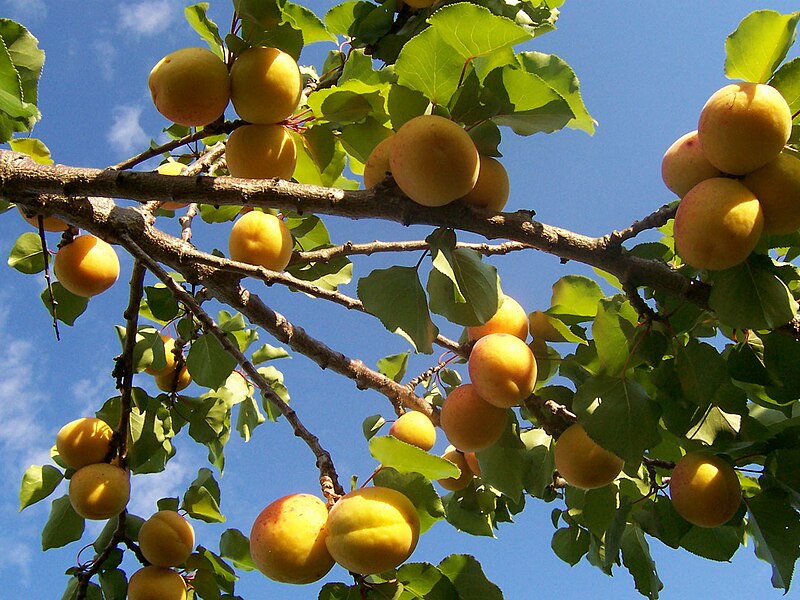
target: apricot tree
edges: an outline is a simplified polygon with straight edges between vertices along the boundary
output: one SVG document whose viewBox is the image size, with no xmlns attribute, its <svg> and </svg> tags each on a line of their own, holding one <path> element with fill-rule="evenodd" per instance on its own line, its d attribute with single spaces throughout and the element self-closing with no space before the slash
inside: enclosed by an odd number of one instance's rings
<svg viewBox="0 0 800 600">
<path fill-rule="evenodd" d="M 727 39 L 726 75 L 770 94 L 743 126 L 708 118 L 693 143 L 670 147 L 664 175 L 686 195 L 603 237 L 591 237 L 537 221 L 533 209 L 500 212 L 509 190 L 498 147 L 503 137 L 555 132 L 564 128 L 595 131 L 574 71 L 558 56 L 519 49 L 522 44 L 553 29 L 561 1 L 455 2 L 346 1 L 319 17 L 298 3 L 269 0 L 233 0 L 228 34 L 209 18 L 207 2 L 186 7 L 186 18 L 210 49 L 178 49 L 155 66 L 149 82 L 155 107 L 168 119 L 167 140 L 104 170 L 54 163 L 43 141 L 27 136 L 40 117 L 36 94 L 44 57 L 32 32 L 8 19 L 1 20 L 0 136 L 12 149 L 0 151 L 0 188 L 4 210 L 16 205 L 37 232 L 11 211 L 23 231 L 10 251 L 9 266 L 44 279 L 42 298 L 55 330 L 93 316 L 90 299 L 116 284 L 119 251 L 132 259 L 114 372 L 117 390 L 93 415 L 114 429 L 103 456 L 58 456 L 23 473 L 20 503 L 23 509 L 69 486 L 69 494 L 55 499 L 42 538 L 44 550 L 77 542 L 84 536 L 83 518 L 107 520 L 89 561 L 69 566 L 66 598 L 187 597 L 235 599 L 236 572 L 257 569 L 282 582 L 316 582 L 338 561 L 341 581 L 322 584 L 318 598 L 503 598 L 473 557 L 454 553 L 435 565 L 412 561 L 418 538 L 442 519 L 466 535 L 489 536 L 531 502 L 553 503 L 553 552 L 572 565 L 584 559 L 608 574 L 627 568 L 640 594 L 655 599 L 662 588 L 647 538 L 714 560 L 728 560 L 749 537 L 758 556 L 772 565 L 772 585 L 788 591 L 800 549 L 800 423 L 800 316 L 798 157 L 800 112 L 800 59 L 787 61 L 800 13 L 754 12 Z M 233 429 L 247 442 L 268 419 L 292 430 L 309 451 L 310 486 L 267 501 L 259 520 L 225 529 L 215 553 L 205 539 L 184 559 L 188 533 L 176 542 L 181 561 L 152 559 L 138 535 L 146 518 L 126 510 L 130 480 L 166 470 L 177 451 L 172 440 L 192 439 L 206 448 L 211 469 L 203 466 L 181 498 L 163 498 L 152 512 L 221 524 L 225 505 L 217 479 Z M 303 356 L 389 402 L 364 413 L 364 450 L 378 461 L 362 483 L 345 484 L 325 443 L 303 421 L 315 407 L 293 401 L 278 369 L 265 363 L 292 353 Z M 316 337 L 285 317 L 256 283 L 278 286 L 345 309 L 352 327 L 374 318 L 388 330 L 386 347 L 408 348 L 379 359 Z M 598 279 L 566 273 L 552 284 L 551 306 L 525 307 L 525 299 L 505 297 L 501 288 L 502 256 L 540 251 L 594 268 Z M 444 433 L 454 437 L 443 458 L 381 431 L 387 414 L 416 411 L 437 426 L 444 405 Z M 425 240 L 369 241 L 374 221 L 428 227 Z M 330 216 L 363 221 L 363 239 L 341 243 Z M 296 66 L 304 45 L 331 44 L 325 64 Z M 718 493 L 708 466 L 723 471 L 724 523 L 709 517 Z M 684 455 L 704 457 L 678 472 L 679 509 L 668 495 L 672 473 Z M 197 233 L 206 227 L 230 236 L 229 257 Z M 409 354 L 432 355 L 436 346 L 446 353 L 408 377 Z M 599 481 L 573 454 L 589 451 L 604 464 Z M 758 153 L 763 145 L 771 154 L 728 167 L 727 154 Z M 393 267 L 370 269 L 368 255 L 396 256 Z M 85 242 L 113 252 L 83 262 Z M 769 195 L 771 229 L 764 233 L 761 194 Z M 121 567 L 123 554 L 142 564 L 129 574 Z M 703 155 L 703 138 L 713 139 L 714 157 Z M 699 151 L 713 167 L 694 170 Z M 283 347 L 255 343 L 262 334 Z M 687 235 L 676 244 L 672 225 Z M 165 230 L 177 218 L 180 234 Z"/>
</svg>

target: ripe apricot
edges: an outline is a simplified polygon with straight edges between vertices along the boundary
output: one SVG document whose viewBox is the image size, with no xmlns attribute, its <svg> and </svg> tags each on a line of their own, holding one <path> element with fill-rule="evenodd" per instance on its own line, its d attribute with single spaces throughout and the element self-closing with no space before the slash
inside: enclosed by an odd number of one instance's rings
<svg viewBox="0 0 800 600">
<path fill-rule="evenodd" d="M 230 176 L 244 178 L 270 178 L 291 179 L 296 165 L 297 153 L 294 140 L 282 125 L 247 125 L 238 128 L 231 133 L 226 144 L 225 155 Z"/>
<path fill-rule="evenodd" d="M 430 450 L 434 446 L 436 439 L 436 430 L 429 417 L 420 412 L 411 410 L 405 413 L 399 417 L 392 425 L 389 431 L 389 435 L 407 443 L 418 447 L 426 451 Z"/>
<path fill-rule="evenodd" d="M 119 260 L 112 246 L 100 239 L 90 234 L 78 235 L 72 242 L 59 248 L 54 259 L 53 270 L 59 282 L 69 291 L 76 295 L 89 298 L 99 294 L 111 287 L 117 280 L 120 270 Z"/>
<path fill-rule="evenodd" d="M 594 489 L 602 487 L 612 482 L 620 473 L 624 465 L 624 461 L 592 440 L 580 424 L 576 423 L 567 428 L 556 440 L 554 455 L 556 468 L 561 476 L 571 485 L 583 489 Z"/>
<path fill-rule="evenodd" d="M 730 268 L 744 261 L 756 246 L 762 232 L 764 219 L 761 205 L 753 193 L 739 181 L 727 178 L 711 178 L 698 183 L 680 203 L 675 217 L 673 234 L 677 251 L 684 262 L 698 269 L 721 270 Z"/>
<path fill-rule="evenodd" d="M 497 311 L 484 325 L 468 327 L 467 330 L 468 339 L 473 341 L 492 333 L 507 333 L 515 336 L 524 341 L 527 337 L 528 333 L 528 318 L 526 312 L 518 302 L 507 295 L 503 295 Z"/>
<path fill-rule="evenodd" d="M 158 388 L 165 392 L 171 393 L 173 390 L 173 385 L 175 392 L 181 391 L 190 385 L 192 378 L 185 364 L 175 380 L 175 371 L 174 367 L 171 371 L 154 376 L 154 380 Z"/>
<path fill-rule="evenodd" d="M 156 566 L 147 566 L 136 571 L 129 579 L 127 594 L 128 600 L 187 600 L 187 589 L 186 584 L 182 576 L 172 569 Z"/>
<path fill-rule="evenodd" d="M 475 476 L 481 477 L 481 468 L 475 452 L 464 452 L 464 458 L 469 468 Z"/>
<path fill-rule="evenodd" d="M 433 207 L 441 206 L 462 197 L 474 188 L 479 174 L 479 157 L 476 147 L 464 129 L 449 119 L 435 115 L 424 115 L 413 118 L 402 125 L 394 137 L 390 154 L 390 169 L 397 184 L 408 197 L 421 205 Z"/>
<path fill-rule="evenodd" d="M 786 153 L 782 153 L 776 158 L 760 168 L 746 175 L 743 181 L 744 185 L 754 193 L 761 205 L 764 218 L 763 232 L 767 234 L 787 234 L 796 231 L 800 226 L 800 160 Z"/>
<path fill-rule="evenodd" d="M 130 492 L 130 477 L 129 472 L 117 466 L 102 462 L 87 465 L 80 468 L 73 474 L 69 482 L 68 495 L 74 510 L 82 517 L 93 520 L 104 520 L 116 516 L 124 510 L 129 500 Z"/>
<path fill-rule="evenodd" d="M 466 488 L 472 482 L 474 475 L 467 462 L 464 454 L 451 446 L 446 450 L 441 457 L 453 463 L 460 469 L 461 473 L 458 477 L 452 477 L 437 480 L 437 483 L 446 490 L 451 491 L 458 491 Z"/>
<path fill-rule="evenodd" d="M 528 346 L 516 336 L 504 333 L 493 333 L 481 338 L 475 343 L 468 360 L 468 369 L 471 381 L 478 395 L 489 403 L 502 408 L 509 408 L 518 404 L 530 395 L 536 385 L 537 368 L 536 359 Z"/>
<path fill-rule="evenodd" d="M 735 515 L 741 502 L 741 486 L 735 471 L 731 465 L 721 457 L 705 452 L 692 452 L 680 459 L 672 473 L 669 486 L 673 507 L 685 519 L 698 527 L 711 528 L 722 525 Z"/>
<path fill-rule="evenodd" d="M 187 166 L 177 161 L 170 160 L 158 166 L 156 170 L 159 174 L 174 176 L 179 176 Z M 178 210 L 186 207 L 189 203 L 173 201 L 166 201 L 161 204 L 161 208 L 167 210 Z"/>
<path fill-rule="evenodd" d="M 712 94 L 701 111 L 698 127 L 698 134 L 701 147 L 709 162 L 726 174 L 743 175 L 764 165 L 778 156 L 789 138 L 791 132 L 792 116 L 788 103 L 777 89 L 765 84 L 742 82 L 727 85 Z"/>
<path fill-rule="evenodd" d="M 187 126 L 201 126 L 210 123 L 223 114 L 230 98 L 230 80 L 225 63 L 211 51 L 204 48 L 193 47 L 179 50 L 165 56 L 153 68 L 149 76 L 148 83 L 152 98 L 158 112 L 173 122 Z"/>
<path fill-rule="evenodd" d="M 43 216 L 42 221 L 42 225 L 45 232 L 63 232 L 68 228 L 68 224 L 59 218 L 51 215 L 49 216 Z M 18 210 L 25 221 L 38 230 L 39 225 L 38 216 L 35 215 L 30 217 L 26 216 L 25 212 L 21 206 L 17 205 Z"/>
<path fill-rule="evenodd" d="M 667 187 L 679 197 L 683 198 L 696 184 L 705 179 L 722 175 L 721 171 L 710 163 L 703 152 L 699 142 L 697 129 L 683 135 L 670 146 L 664 155 L 661 168 L 662 178 Z"/>
<path fill-rule="evenodd" d="M 274 271 L 282 271 L 288 264 L 291 257 L 294 243 L 290 231 L 283 221 L 272 214 L 257 211 L 253 211 L 239 217 L 229 234 L 229 252 L 231 259 L 241 262 L 261 266 Z"/>
<path fill-rule="evenodd" d="M 302 78 L 298 65 L 290 55 L 276 48 L 260 46 L 248 49 L 236 58 L 230 71 L 231 89 L 231 101 L 239 117 L 246 121 L 258 124 L 273 124 L 281 122 L 292 114 L 300 101 L 302 90 Z"/>
<path fill-rule="evenodd" d="M 364 165 L 363 179 L 365 188 L 368 189 L 373 187 L 385 179 L 387 173 L 392 171 L 389 161 L 394 135 L 391 135 L 380 142 L 373 148 Z"/>
<path fill-rule="evenodd" d="M 473 189 L 463 197 L 462 201 L 474 206 L 496 211 L 502 211 L 508 200 L 510 193 L 510 183 L 506 169 L 496 158 L 480 155 L 479 159 L 480 163 L 478 179 Z"/>
<path fill-rule="evenodd" d="M 114 431 L 104 420 L 92 417 L 84 417 L 72 421 L 63 426 L 59 431 L 56 438 L 56 447 L 61 460 L 70 468 L 77 469 L 90 464 L 103 462 L 110 450 L 110 444 Z"/>
<path fill-rule="evenodd" d="M 476 451 L 489 447 L 499 439 L 505 429 L 508 418 L 508 410 L 489 403 L 479 396 L 473 384 L 462 384 L 450 392 L 442 405 L 440 417 L 440 425 L 448 440 L 454 447 L 463 452 Z"/>
<path fill-rule="evenodd" d="M 143 523 L 139 532 L 138 541 L 141 552 L 148 561 L 154 565 L 162 567 L 169 567 L 181 565 L 186 561 L 194 548 L 195 536 L 193 528 L 189 521 L 175 511 L 169 510 L 162 510 L 155 513 Z"/>
<path fill-rule="evenodd" d="M 326 545 L 331 555 L 337 563 L 352 572 L 363 574 L 380 573 L 396 567 L 405 561 L 413 552 L 418 541 L 420 529 L 418 513 L 409 499 L 400 492 L 390 488 L 376 486 L 358 489 L 347 494 L 338 500 L 328 514 Z"/>
</svg>

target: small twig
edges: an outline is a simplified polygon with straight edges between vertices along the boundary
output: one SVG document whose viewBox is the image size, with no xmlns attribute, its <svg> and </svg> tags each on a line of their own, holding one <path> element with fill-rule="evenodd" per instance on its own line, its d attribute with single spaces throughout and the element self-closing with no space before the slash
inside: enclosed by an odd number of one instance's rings
<svg viewBox="0 0 800 600">
<path fill-rule="evenodd" d="M 675 469 L 676 463 L 672 461 L 657 459 L 647 457 L 643 457 L 642 460 L 643 464 L 649 467 L 671 470 Z"/>
<path fill-rule="evenodd" d="M 651 307 L 646 302 L 639 293 L 636 286 L 626 282 L 622 282 L 622 289 L 632 306 L 639 316 L 640 322 L 662 322 L 667 319 Z"/>
<path fill-rule="evenodd" d="M 528 398 L 523 401 L 524 405 L 535 418 L 544 431 L 549 435 L 556 438 L 568 427 L 577 421 L 577 416 L 566 407 L 552 400 L 547 400 L 535 394 L 531 394 Z"/>
<path fill-rule="evenodd" d="M 605 237 L 606 243 L 610 246 L 620 245 L 625 241 L 634 237 L 645 230 L 652 229 L 656 229 L 666 224 L 669 220 L 673 218 L 677 209 L 677 204 L 672 204 L 663 206 L 643 219 L 636 221 L 628 227 L 620 231 L 615 231 Z"/>
<path fill-rule="evenodd" d="M 38 231 L 42 248 L 44 264 L 44 275 L 52 310 L 52 322 L 56 340 L 60 342 L 60 334 L 58 325 L 57 310 L 58 303 L 55 298 L 52 285 L 52 281 L 50 267 L 50 259 L 46 239 L 44 227 L 44 219 L 42 215 L 38 213 L 37 218 Z"/>
</svg>

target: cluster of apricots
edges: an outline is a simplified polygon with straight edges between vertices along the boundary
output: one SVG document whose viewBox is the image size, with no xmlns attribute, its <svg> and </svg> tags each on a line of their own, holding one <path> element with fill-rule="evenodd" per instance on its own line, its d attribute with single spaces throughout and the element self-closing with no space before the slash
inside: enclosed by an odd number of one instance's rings
<svg viewBox="0 0 800 600">
<path fill-rule="evenodd" d="M 178 371 L 179 358 L 180 350 L 176 355 L 176 343 L 175 339 L 159 333 L 163 348 L 165 361 L 163 366 L 158 367 L 150 366 L 145 368 L 145 372 L 152 375 L 157 386 L 161 390 L 167 392 L 180 391 L 188 387 L 192 379 L 184 360 L 180 360 L 181 366 L 180 371 Z"/>
<path fill-rule="evenodd" d="M 800 229 L 800 160 L 783 149 L 791 134 L 792 116 L 788 103 L 778 90 L 766 84 L 744 82 L 727 85 L 714 93 L 702 108 L 697 129 L 679 138 L 666 152 L 662 162 L 662 176 L 668 188 L 681 198 L 674 221 L 674 235 L 676 248 L 683 261 L 697 269 L 722 270 L 733 267 L 744 261 L 756 247 L 762 234 L 788 234 Z"/>
</svg>

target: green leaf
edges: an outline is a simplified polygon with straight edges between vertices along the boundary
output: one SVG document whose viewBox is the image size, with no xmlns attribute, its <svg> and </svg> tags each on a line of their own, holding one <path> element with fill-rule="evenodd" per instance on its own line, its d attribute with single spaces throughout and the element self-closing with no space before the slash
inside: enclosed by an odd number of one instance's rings
<svg viewBox="0 0 800 600">
<path fill-rule="evenodd" d="M 44 61 L 44 52 L 38 48 L 38 40 L 21 25 L 9 19 L 0 19 L 0 142 L 5 142 L 11 139 L 13 132 L 29 131 L 41 115 L 36 105 L 38 101 L 38 83 Z"/>
<path fill-rule="evenodd" d="M 452 463 L 442 458 L 431 454 L 417 447 L 389 436 L 376 436 L 369 440 L 370 454 L 385 467 L 391 467 L 401 473 L 418 473 L 432 480 L 460 476 L 460 470 Z"/>
<path fill-rule="evenodd" d="M 428 20 L 431 26 L 441 35 L 443 40 L 453 48 L 464 61 L 512 47 L 533 37 L 530 33 L 509 19 L 492 14 L 488 9 L 477 5 L 464 2 L 441 7 Z"/>
<path fill-rule="evenodd" d="M 199 207 L 200 218 L 207 223 L 222 223 L 234 220 L 239 214 L 242 207 L 235 205 L 225 205 L 217 207 L 207 204 L 201 204 Z"/>
<path fill-rule="evenodd" d="M 787 494 L 775 488 L 769 488 L 747 501 L 749 516 L 747 530 L 754 539 L 756 555 L 772 565 L 772 583 L 774 587 L 789 590 L 796 561 L 800 556 L 800 548 L 796 542 L 800 534 L 800 514 L 792 507 Z"/>
<path fill-rule="evenodd" d="M 454 585 L 458 593 L 459 600 L 503 600 L 504 596 L 499 588 L 486 577 L 480 564 L 473 556 L 461 554 L 453 554 L 441 561 L 437 567 Z"/>
<path fill-rule="evenodd" d="M 201 386 L 216 389 L 223 385 L 237 363 L 235 358 L 228 353 L 217 338 L 210 334 L 204 334 L 194 341 L 187 355 L 186 364 L 193 380 Z"/>
<path fill-rule="evenodd" d="M 377 361 L 377 367 L 379 372 L 396 382 L 401 382 L 406 372 L 410 352 L 408 351 L 403 353 L 387 356 Z"/>
<path fill-rule="evenodd" d="M 402 585 L 403 593 L 402 598 L 413 599 L 448 600 L 458 600 L 459 596 L 453 584 L 435 567 L 428 563 L 407 563 L 398 569 L 396 575 L 397 582 Z"/>
<path fill-rule="evenodd" d="M 547 488 L 552 484 L 555 467 L 554 463 L 553 442 L 552 438 L 541 429 L 532 429 L 521 433 L 520 437 L 526 448 L 526 460 L 527 464 L 524 483 L 525 489 L 530 493 L 539 498 L 543 497 Z M 481 451 L 479 458 L 479 462 L 483 455 Z"/>
<path fill-rule="evenodd" d="M 526 446 L 520 439 L 519 425 L 510 410 L 510 417 L 506 428 L 500 438 L 491 446 L 479 452 L 481 471 L 481 479 L 486 483 L 516 503 L 521 501 L 525 483 L 527 456 Z"/>
<path fill-rule="evenodd" d="M 63 322 L 67 325 L 72 326 L 77 318 L 85 311 L 88 304 L 89 299 L 84 297 L 78 296 L 67 290 L 63 286 L 60 282 L 56 281 L 52 283 L 51 287 L 56 306 L 56 311 L 57 319 Z M 49 290 L 45 288 L 40 296 L 43 303 L 52 316 L 53 313 L 53 306 Z"/>
<path fill-rule="evenodd" d="M 792 114 L 796 114 L 800 107 L 800 57 L 788 61 L 777 70 L 769 84 L 779 90 L 788 103 Z"/>
<path fill-rule="evenodd" d="M 220 489 L 210 469 L 202 468 L 198 472 L 198 476 L 188 488 L 183 497 L 182 507 L 190 517 L 209 523 L 225 522 L 225 518 L 219 510 L 220 500 Z"/>
<path fill-rule="evenodd" d="M 179 315 L 179 306 L 171 291 L 162 284 L 159 283 L 154 286 L 146 286 L 145 291 L 148 307 L 152 316 L 162 322 L 170 322 Z"/>
<path fill-rule="evenodd" d="M 12 151 L 23 153 L 31 157 L 37 164 L 53 164 L 53 160 L 49 149 L 41 140 L 30 137 L 24 138 L 16 138 L 8 141 Z"/>
<path fill-rule="evenodd" d="M 425 294 L 419 279 L 417 270 L 413 267 L 394 266 L 387 269 L 375 270 L 367 276 L 359 280 L 357 288 L 358 296 L 367 312 L 377 317 L 388 330 L 405 336 L 417 351 L 429 354 L 433 352 L 432 343 L 438 334 L 438 329 L 431 321 Z"/>
<path fill-rule="evenodd" d="M 449 494 L 442 498 L 446 520 L 457 529 L 476 536 L 494 537 L 493 525 L 497 503 L 497 495 L 487 488 L 476 489 L 473 484 L 466 488 Z"/>
<path fill-rule="evenodd" d="M 365 439 L 369 440 L 373 438 L 387 421 L 380 415 L 373 415 L 364 419 L 362 423 L 362 431 Z"/>
<path fill-rule="evenodd" d="M 254 352 L 251 359 L 253 364 L 256 365 L 272 360 L 291 357 L 284 347 L 274 347 L 269 344 L 265 344 Z"/>
<path fill-rule="evenodd" d="M 441 499 L 434 488 L 432 483 L 423 475 L 418 473 L 401 473 L 392 468 L 384 467 L 374 476 L 375 485 L 392 488 L 401 492 L 413 503 L 419 515 L 421 532 L 425 532 L 436 522 L 444 517 L 444 508 Z"/>
<path fill-rule="evenodd" d="M 797 24 L 800 19 L 800 12 L 785 14 L 770 10 L 758 10 L 745 17 L 734 32 L 730 34 L 726 40 L 726 56 L 725 71 L 728 78 L 739 79 L 750 82 L 763 83 L 768 81 L 777 67 L 783 60 L 795 39 Z"/>
<path fill-rule="evenodd" d="M 592 336 L 594 340 L 602 372 L 610 376 L 619 376 L 629 367 L 634 346 L 638 316 L 636 312 L 624 296 L 618 295 L 607 299 L 600 300 L 592 330 Z"/>
<path fill-rule="evenodd" d="M 283 6 L 283 16 L 296 29 L 302 32 L 304 45 L 307 45 L 312 43 L 325 41 L 336 42 L 336 36 L 327 30 L 324 23 L 309 9 L 301 5 L 290 2 L 286 2 Z"/>
<path fill-rule="evenodd" d="M 423 93 L 427 99 L 436 104 L 446 106 L 457 89 L 460 75 L 465 61 L 446 41 L 441 31 L 431 27 L 416 35 L 403 46 L 395 64 L 395 71 L 398 77 L 398 83 L 406 87 Z"/>
<path fill-rule="evenodd" d="M 575 275 L 569 275 L 561 278 L 553 284 L 552 289 L 551 307 L 546 311 L 550 314 L 558 316 L 563 321 L 569 323 L 586 321 L 594 318 L 597 313 L 599 301 L 605 297 L 599 285 L 593 280 L 583 276 Z"/>
<path fill-rule="evenodd" d="M 730 378 L 725 360 L 714 347 L 707 343 L 690 340 L 685 347 L 677 348 L 675 365 L 683 397 L 702 409 L 706 409 L 711 404 L 731 412 L 745 413 L 746 407 L 746 394 L 734 386 Z"/>
<path fill-rule="evenodd" d="M 228 529 L 221 535 L 219 548 L 220 554 L 223 558 L 230 560 L 234 567 L 246 571 L 251 571 L 255 569 L 255 565 L 252 560 L 248 538 L 237 529 Z"/>
<path fill-rule="evenodd" d="M 209 2 L 201 2 L 184 8 L 184 14 L 186 19 L 189 24 L 200 36 L 208 45 L 211 51 L 215 53 L 220 59 L 224 58 L 223 48 L 224 44 L 220 36 L 218 27 L 213 21 L 208 18 L 207 13 L 209 6 Z"/>
<path fill-rule="evenodd" d="M 713 528 L 692 527 L 680 540 L 681 547 L 701 557 L 719 561 L 729 561 L 742 544 L 742 536 L 737 527 L 720 526 Z"/>
<path fill-rule="evenodd" d="M 266 419 L 259 409 L 258 404 L 251 395 L 242 401 L 239 406 L 236 428 L 242 438 L 246 442 L 251 438 L 253 430 L 258 426 L 265 422 Z"/>
<path fill-rule="evenodd" d="M 589 551 L 590 543 L 590 534 L 585 529 L 575 526 L 571 526 L 564 528 L 559 528 L 554 534 L 551 541 L 551 547 L 556 555 L 562 560 L 572 566 L 578 563 L 583 556 Z"/>
<path fill-rule="evenodd" d="M 318 596 L 318 600 L 363 600 L 363 596 L 358 586 L 348 586 L 343 583 L 326 583 L 321 589 Z"/>
<path fill-rule="evenodd" d="M 84 519 L 76 513 L 71 504 L 69 498 L 65 495 L 53 501 L 48 519 L 42 531 L 42 550 L 61 547 L 81 538 L 85 527 Z"/>
<path fill-rule="evenodd" d="M 778 450 L 770 454 L 767 466 L 768 471 L 770 475 L 782 488 L 793 496 L 795 503 L 800 502 L 800 449 L 795 449 Z"/>
<path fill-rule="evenodd" d="M 127 578 L 125 572 L 119 569 L 114 568 L 101 571 L 98 575 L 100 586 L 104 600 L 125 600 L 127 597 Z"/>
<path fill-rule="evenodd" d="M 656 600 L 663 585 L 658 576 L 654 562 L 651 556 L 648 544 L 641 529 L 634 525 L 629 525 L 622 535 L 621 544 L 623 563 L 634 578 L 636 588 L 643 596 Z"/>
<path fill-rule="evenodd" d="M 19 236 L 11 249 L 7 263 L 11 267 L 25 274 L 35 274 L 44 270 L 45 266 L 45 258 L 39 233 L 27 232 Z"/>
<path fill-rule="evenodd" d="M 60 470 L 50 465 L 32 465 L 24 473 L 19 494 L 20 504 L 19 511 L 49 496 L 63 479 L 63 475 Z"/>
</svg>

